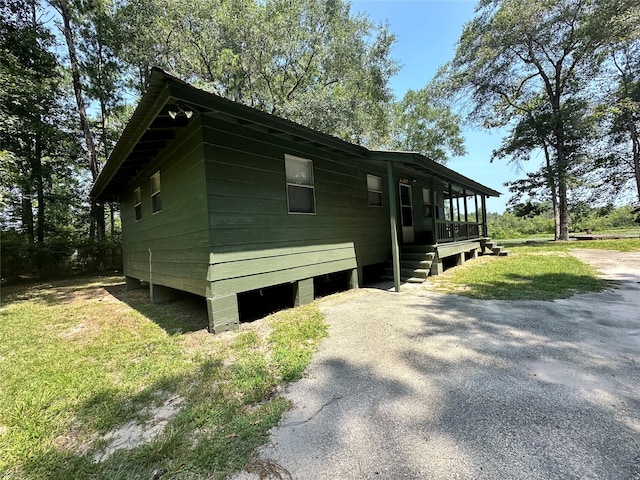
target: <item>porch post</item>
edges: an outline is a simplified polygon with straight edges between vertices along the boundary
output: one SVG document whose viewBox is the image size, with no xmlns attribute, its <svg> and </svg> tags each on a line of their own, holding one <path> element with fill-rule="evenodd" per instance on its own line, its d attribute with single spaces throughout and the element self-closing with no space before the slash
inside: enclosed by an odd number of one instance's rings
<svg viewBox="0 0 640 480">
<path fill-rule="evenodd" d="M 399 246 L 397 228 L 397 214 L 396 216 L 397 207 L 395 183 L 393 172 L 393 162 L 389 161 L 387 164 L 388 188 L 389 192 L 389 209 L 391 234 L 392 260 L 394 283 L 395 291 L 400 293 L 400 261 Z"/>
<path fill-rule="evenodd" d="M 449 197 L 449 212 L 450 212 L 449 216 L 451 219 L 451 228 L 452 240 L 454 243 L 456 239 L 455 236 L 455 227 L 454 223 L 455 221 L 453 215 L 454 212 L 453 205 L 452 186 L 450 182 L 448 185 Z"/>
<path fill-rule="evenodd" d="M 478 223 L 479 223 L 479 219 L 478 202 L 478 194 L 476 193 L 474 194 L 475 208 L 475 222 Z"/>
<path fill-rule="evenodd" d="M 487 221 L 486 210 L 486 197 L 483 193 L 481 197 L 482 209 L 483 230 L 483 236 L 487 237 L 488 235 Z"/>
<path fill-rule="evenodd" d="M 433 237 L 433 243 L 438 244 L 439 237 L 439 233 L 436 219 L 439 208 L 437 201 L 437 196 L 435 190 L 435 184 L 434 179 L 435 178 L 431 177 L 430 185 L 431 199 L 431 208 L 432 218 L 431 218 Z"/>
<path fill-rule="evenodd" d="M 468 208 L 467 197 L 467 193 L 466 189 L 463 188 L 463 194 L 464 214 L 464 220 L 465 224 L 466 238 L 469 239 L 470 237 L 469 233 L 468 218 Z"/>
</svg>

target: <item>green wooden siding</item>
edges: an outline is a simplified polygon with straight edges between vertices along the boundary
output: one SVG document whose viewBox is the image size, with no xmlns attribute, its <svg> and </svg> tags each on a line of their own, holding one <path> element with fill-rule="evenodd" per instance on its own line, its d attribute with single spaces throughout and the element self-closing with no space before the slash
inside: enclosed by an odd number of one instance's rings
<svg viewBox="0 0 640 480">
<path fill-rule="evenodd" d="M 372 207 L 368 205 L 366 174 L 384 177 L 386 166 L 380 162 L 353 160 L 309 144 L 292 142 L 260 131 L 250 132 L 238 126 L 229 126 L 211 118 L 203 121 L 203 138 L 205 142 L 206 173 L 211 241 L 211 254 L 208 280 L 214 282 L 213 293 L 219 295 L 307 278 L 388 260 L 390 253 L 388 206 Z M 316 214 L 288 214 L 285 175 L 285 153 L 313 160 Z"/>
<path fill-rule="evenodd" d="M 146 169 L 138 176 L 121 198 L 121 215 L 123 227 L 123 259 L 125 275 L 193 293 L 204 296 L 206 291 L 206 277 L 210 247 L 209 216 L 206 205 L 206 191 L 204 159 L 201 131 L 197 122 L 194 122 Z M 162 209 L 152 215 L 150 193 L 150 176 L 160 169 Z M 142 191 L 142 219 L 136 222 L 133 201 L 133 190 L 139 186 Z"/>
</svg>

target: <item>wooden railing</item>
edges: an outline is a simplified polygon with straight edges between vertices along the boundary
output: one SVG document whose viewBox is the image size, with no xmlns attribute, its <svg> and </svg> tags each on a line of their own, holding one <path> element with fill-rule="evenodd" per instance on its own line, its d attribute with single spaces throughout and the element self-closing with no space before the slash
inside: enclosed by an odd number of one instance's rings
<svg viewBox="0 0 640 480">
<path fill-rule="evenodd" d="M 476 223 L 454 222 L 448 221 L 437 221 L 437 242 L 445 242 L 478 238 L 482 236 L 482 223 Z"/>
</svg>

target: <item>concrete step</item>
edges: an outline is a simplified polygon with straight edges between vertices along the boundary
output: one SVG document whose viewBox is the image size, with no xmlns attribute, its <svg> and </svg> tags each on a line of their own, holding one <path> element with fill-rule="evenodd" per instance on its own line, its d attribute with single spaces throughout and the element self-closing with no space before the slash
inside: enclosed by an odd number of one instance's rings
<svg viewBox="0 0 640 480">
<path fill-rule="evenodd" d="M 402 261 L 407 260 L 433 260 L 435 257 L 435 252 L 402 252 L 400 256 Z"/>
<path fill-rule="evenodd" d="M 413 277 L 422 278 L 426 279 L 429 274 L 430 270 L 426 269 L 401 268 L 400 271 L 401 278 L 409 278 Z M 393 278 L 393 271 L 391 266 L 384 268 L 383 274 L 392 278 Z"/>
<path fill-rule="evenodd" d="M 419 261 L 417 260 L 413 260 L 409 261 L 401 260 L 400 264 L 401 268 L 410 269 L 424 269 L 429 270 L 433 262 L 430 260 L 423 260 Z"/>
<path fill-rule="evenodd" d="M 426 245 L 404 245 L 401 247 L 401 251 L 404 255 L 404 253 L 420 253 L 433 251 L 433 247 Z"/>
<path fill-rule="evenodd" d="M 502 252 L 501 250 L 499 254 L 498 252 L 498 256 L 507 256 L 511 253 L 510 252 L 506 250 L 502 250 Z"/>
<path fill-rule="evenodd" d="M 495 255 L 499 256 L 504 249 L 504 247 L 503 246 L 495 245 L 491 247 L 490 248 L 494 255 Z"/>
</svg>

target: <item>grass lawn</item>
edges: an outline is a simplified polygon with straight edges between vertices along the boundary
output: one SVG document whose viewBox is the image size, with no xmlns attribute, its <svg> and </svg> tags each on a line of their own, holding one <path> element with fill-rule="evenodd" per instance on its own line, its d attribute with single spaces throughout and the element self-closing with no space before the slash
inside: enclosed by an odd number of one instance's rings
<svg viewBox="0 0 640 480">
<path fill-rule="evenodd" d="M 275 314 L 262 321 L 242 325 L 239 331 L 213 336 L 203 330 L 206 314 L 204 303 L 190 299 L 163 306 L 150 304 L 147 290 L 125 292 L 121 277 L 101 277 L 3 288 L 0 322 L 0 479 L 150 479 L 162 473 L 162 479 L 216 479 L 243 468 L 250 460 L 254 448 L 264 442 L 268 432 L 290 405 L 275 394 L 283 383 L 299 378 L 327 330 L 320 313 L 313 304 Z M 175 411 L 159 434 L 134 448 L 112 451 L 118 428 L 153 424 L 161 407 Z"/>
<path fill-rule="evenodd" d="M 509 248 L 511 255 L 504 257 L 484 256 L 458 267 L 447 270 L 444 274 L 429 279 L 430 287 L 437 291 L 484 299 L 523 300 L 551 300 L 570 297 L 575 294 L 600 291 L 610 285 L 607 281 L 598 277 L 595 270 L 569 254 L 569 250 L 579 248 L 626 251 L 640 251 L 640 237 L 631 239 L 559 242 L 539 242 L 529 245 L 522 245 L 518 243 L 499 242 Z"/>
</svg>

